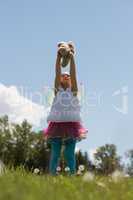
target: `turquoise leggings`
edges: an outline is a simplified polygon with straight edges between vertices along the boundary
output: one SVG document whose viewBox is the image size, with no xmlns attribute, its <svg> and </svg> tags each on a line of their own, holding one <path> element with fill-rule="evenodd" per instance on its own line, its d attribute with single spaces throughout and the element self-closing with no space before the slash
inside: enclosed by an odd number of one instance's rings
<svg viewBox="0 0 133 200">
<path fill-rule="evenodd" d="M 49 170 L 50 174 L 55 175 L 56 175 L 56 169 L 59 163 L 60 154 L 61 152 L 62 142 L 65 142 L 63 143 L 65 146 L 64 153 L 64 157 L 67 163 L 67 165 L 70 169 L 70 174 L 74 174 L 76 171 L 76 162 L 75 153 L 76 139 L 72 138 L 69 138 L 65 140 L 62 140 L 62 138 L 52 138 L 50 139 L 51 149 L 51 153 L 49 166 Z"/>
</svg>

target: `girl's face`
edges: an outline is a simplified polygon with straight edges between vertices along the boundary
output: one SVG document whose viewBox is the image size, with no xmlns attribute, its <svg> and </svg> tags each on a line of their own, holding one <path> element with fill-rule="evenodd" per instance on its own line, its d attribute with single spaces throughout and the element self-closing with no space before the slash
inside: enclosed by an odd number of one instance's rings
<svg viewBox="0 0 133 200">
<path fill-rule="evenodd" d="M 65 86 L 66 86 L 70 87 L 71 85 L 71 80 L 70 75 L 66 74 L 61 74 L 61 83 Z"/>
</svg>

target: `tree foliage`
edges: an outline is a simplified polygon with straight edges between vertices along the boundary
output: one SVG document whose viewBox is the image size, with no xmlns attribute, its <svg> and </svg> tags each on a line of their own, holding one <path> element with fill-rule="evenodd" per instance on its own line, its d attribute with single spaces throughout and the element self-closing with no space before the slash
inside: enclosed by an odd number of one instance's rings
<svg viewBox="0 0 133 200">
<path fill-rule="evenodd" d="M 107 175 L 111 173 L 117 169 L 120 169 L 121 167 L 120 162 L 120 158 L 117 154 L 116 146 L 113 144 L 106 144 L 106 145 L 99 147 L 94 155 L 96 168 L 99 173 L 105 174 Z"/>
</svg>

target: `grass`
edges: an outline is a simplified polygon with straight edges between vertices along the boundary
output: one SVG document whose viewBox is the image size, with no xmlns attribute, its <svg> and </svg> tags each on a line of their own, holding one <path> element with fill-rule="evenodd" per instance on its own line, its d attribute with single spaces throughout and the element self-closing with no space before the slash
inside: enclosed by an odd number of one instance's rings
<svg viewBox="0 0 133 200">
<path fill-rule="evenodd" d="M 92 180 L 84 181 L 82 176 L 74 176 L 70 177 L 68 176 L 60 175 L 56 177 L 53 177 L 49 175 L 37 175 L 30 173 L 28 173 L 22 169 L 18 169 L 14 170 L 7 170 L 4 174 L 0 176 L 0 200 L 111 200 L 133 200 L 133 178 L 123 178 L 117 181 L 113 181 L 110 177 L 96 177 Z"/>
</svg>

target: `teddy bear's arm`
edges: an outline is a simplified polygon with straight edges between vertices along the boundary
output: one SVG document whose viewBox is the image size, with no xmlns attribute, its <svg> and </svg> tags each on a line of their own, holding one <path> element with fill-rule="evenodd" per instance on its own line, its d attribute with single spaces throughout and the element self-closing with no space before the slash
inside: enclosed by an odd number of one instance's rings
<svg viewBox="0 0 133 200">
<path fill-rule="evenodd" d="M 73 93 L 74 96 L 76 96 L 78 92 L 77 78 L 76 75 L 76 67 L 73 53 L 71 56 L 70 63 L 70 69 L 71 83 L 71 89 Z"/>
<path fill-rule="evenodd" d="M 54 85 L 55 85 L 54 91 L 55 95 L 57 94 L 59 86 L 60 86 L 60 82 L 61 72 L 61 57 L 59 53 L 57 53 L 56 63 L 55 70 L 55 81 Z"/>
</svg>

